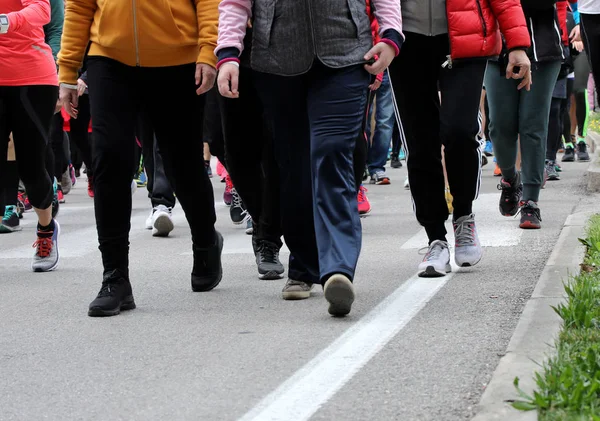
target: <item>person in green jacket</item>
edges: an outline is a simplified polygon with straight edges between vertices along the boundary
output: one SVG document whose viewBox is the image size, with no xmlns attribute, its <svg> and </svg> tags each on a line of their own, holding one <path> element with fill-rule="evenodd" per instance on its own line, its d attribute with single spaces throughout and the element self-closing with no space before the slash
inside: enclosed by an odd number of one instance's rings
<svg viewBox="0 0 600 421">
<path fill-rule="evenodd" d="M 51 20 L 48 24 L 44 26 L 45 37 L 45 41 L 51 48 L 55 63 L 57 60 L 57 56 L 60 50 L 61 40 L 63 28 L 64 14 L 64 4 L 63 0 L 50 0 L 51 12 Z"/>
</svg>

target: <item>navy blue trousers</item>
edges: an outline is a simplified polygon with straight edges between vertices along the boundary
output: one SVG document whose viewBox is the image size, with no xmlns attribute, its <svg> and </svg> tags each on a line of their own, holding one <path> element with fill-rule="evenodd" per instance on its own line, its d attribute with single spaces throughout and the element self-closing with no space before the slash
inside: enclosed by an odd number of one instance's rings
<svg viewBox="0 0 600 421">
<path fill-rule="evenodd" d="M 275 156 L 280 169 L 282 226 L 285 241 L 291 253 L 288 272 L 291 279 L 315 283 L 324 283 L 331 274 L 340 273 L 353 279 L 362 241 L 361 224 L 358 212 L 353 160 L 354 149 L 363 124 L 370 75 L 360 65 L 339 69 L 328 68 L 316 62 L 311 70 L 303 75 L 288 77 L 261 73 L 257 75 L 257 88 L 272 127 Z"/>
</svg>

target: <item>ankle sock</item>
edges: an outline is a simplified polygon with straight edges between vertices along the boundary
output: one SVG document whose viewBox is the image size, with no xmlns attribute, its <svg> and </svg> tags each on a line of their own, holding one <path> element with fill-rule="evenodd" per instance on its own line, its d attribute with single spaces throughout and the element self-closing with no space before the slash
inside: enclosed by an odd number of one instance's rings
<svg viewBox="0 0 600 421">
<path fill-rule="evenodd" d="M 38 233 L 38 237 L 45 238 L 53 237 L 52 236 L 54 232 L 55 226 L 54 220 L 51 220 L 51 223 L 47 226 L 42 226 L 38 221 L 37 229 Z"/>
</svg>

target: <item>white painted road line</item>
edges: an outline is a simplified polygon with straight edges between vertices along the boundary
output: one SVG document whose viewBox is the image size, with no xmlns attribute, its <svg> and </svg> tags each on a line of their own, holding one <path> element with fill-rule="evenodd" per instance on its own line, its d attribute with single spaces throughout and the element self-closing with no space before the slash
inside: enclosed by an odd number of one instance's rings
<svg viewBox="0 0 600 421">
<path fill-rule="evenodd" d="M 242 417 L 239 421 L 306 421 L 313 415 L 389 342 L 431 299 L 454 275 L 450 274 L 442 278 L 419 278 L 415 275 L 407 281 L 341 336 Z"/>
</svg>

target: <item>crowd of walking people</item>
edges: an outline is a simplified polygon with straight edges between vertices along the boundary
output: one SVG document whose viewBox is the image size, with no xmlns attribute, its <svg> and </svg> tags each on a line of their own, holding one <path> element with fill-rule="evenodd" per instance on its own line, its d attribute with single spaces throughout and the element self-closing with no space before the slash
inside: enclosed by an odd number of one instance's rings
<svg viewBox="0 0 600 421">
<path fill-rule="evenodd" d="M 145 226 L 154 236 L 165 237 L 174 229 L 172 211 L 178 201 L 190 226 L 193 257 L 190 284 L 194 292 L 212 291 L 228 274 L 221 261 L 224 239 L 217 229 L 210 155 L 218 159 L 216 174 L 226 185 L 223 198 L 234 224 L 245 224 L 253 247 L 260 279 L 279 279 L 286 273 L 278 253 L 285 242 L 290 251 L 283 300 L 307 299 L 315 285 L 322 285 L 331 316 L 347 316 L 355 299 L 354 280 L 362 242 L 361 217 L 372 212 L 364 182 L 384 186 L 393 182 L 385 167 L 400 168 L 405 160 L 416 219 L 428 233 L 427 251 L 417 270 L 420 277 L 439 277 L 451 271 L 451 248 L 458 267 L 475 266 L 483 256 L 472 205 L 479 195 L 482 167 L 493 154 L 499 181 L 499 211 L 504 216 L 520 215 L 520 229 L 542 228 L 540 192 L 547 180 L 560 180 L 561 162 L 590 160 L 586 142 L 590 74 L 600 83 L 600 0 L 311 0 L 295 1 L 239 0 L 167 0 L 160 2 L 101 0 L 3 0 L 0 5 L 0 208 L 5 209 L 0 234 L 19 231 L 22 214 L 33 209 L 38 219 L 31 270 L 42 273 L 56 269 L 59 262 L 59 208 L 83 171 L 87 172 L 87 193 L 93 200 L 103 271 L 99 293 L 89 306 L 89 316 L 113 316 L 136 307 L 129 275 L 129 237 L 133 191 L 146 186 L 151 210 Z M 445 221 L 452 215 L 455 243 L 448 243 Z"/>
</svg>

